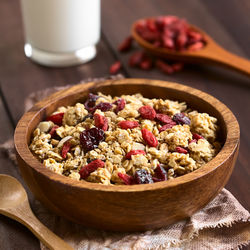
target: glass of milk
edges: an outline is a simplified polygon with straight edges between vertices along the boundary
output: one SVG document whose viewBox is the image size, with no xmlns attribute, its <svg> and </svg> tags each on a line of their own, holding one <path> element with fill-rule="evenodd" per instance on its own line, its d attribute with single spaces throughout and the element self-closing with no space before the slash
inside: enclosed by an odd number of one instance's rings
<svg viewBox="0 0 250 250">
<path fill-rule="evenodd" d="M 100 36 L 100 0 L 21 0 L 22 13 L 25 35 L 25 44 L 24 49 L 25 55 L 34 61 L 42 65 L 59 67 L 77 65 L 88 61 L 95 57 L 96 53 L 96 44 L 99 40 Z"/>
</svg>

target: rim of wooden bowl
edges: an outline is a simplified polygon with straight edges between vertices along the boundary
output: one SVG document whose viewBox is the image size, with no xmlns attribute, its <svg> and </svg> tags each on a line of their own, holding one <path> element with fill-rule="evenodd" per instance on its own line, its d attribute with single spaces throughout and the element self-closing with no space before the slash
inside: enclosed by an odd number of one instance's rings
<svg viewBox="0 0 250 250">
<path fill-rule="evenodd" d="M 17 152 L 24 162 L 36 171 L 48 178 L 52 181 L 82 189 L 85 189 L 108 192 L 135 192 L 150 191 L 168 188 L 187 183 L 202 177 L 220 167 L 234 152 L 239 144 L 240 132 L 239 125 L 235 117 L 228 107 L 212 96 L 197 89 L 180 84 L 166 81 L 143 79 L 125 79 L 127 78 L 119 80 L 107 80 L 103 82 L 97 83 L 92 82 L 80 84 L 55 93 L 34 105 L 31 109 L 22 116 L 17 125 L 14 136 L 15 147 Z M 27 141 L 29 127 L 33 119 L 38 115 L 47 107 L 57 102 L 61 99 L 65 98 L 80 92 L 83 93 L 101 86 L 114 85 L 122 85 L 125 83 L 128 85 L 141 85 L 145 84 L 154 87 L 157 81 L 157 86 L 178 91 L 184 92 L 190 95 L 194 95 L 199 98 L 204 100 L 215 108 L 221 115 L 225 123 L 227 133 L 224 145 L 218 154 L 210 161 L 195 171 L 171 180 L 150 184 L 130 185 L 116 185 L 112 186 L 74 180 L 68 177 L 54 173 L 54 172 L 44 167 L 44 165 L 33 155 L 29 149 Z"/>
</svg>

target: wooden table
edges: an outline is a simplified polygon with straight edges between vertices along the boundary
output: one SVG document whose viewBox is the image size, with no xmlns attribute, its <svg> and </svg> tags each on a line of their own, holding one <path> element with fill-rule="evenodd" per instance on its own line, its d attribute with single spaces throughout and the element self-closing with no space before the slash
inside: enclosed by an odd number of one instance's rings
<svg viewBox="0 0 250 250">
<path fill-rule="evenodd" d="M 211 66 L 193 65 L 188 66 L 181 72 L 171 76 L 165 75 L 156 70 L 144 71 L 128 67 L 127 62 L 130 53 L 126 54 L 119 54 L 116 49 L 118 45 L 130 32 L 130 26 L 134 20 L 147 16 L 171 14 L 186 18 L 190 22 L 203 29 L 225 48 L 243 57 L 250 58 L 250 37 L 249 33 L 250 27 L 250 2 L 246 0 L 239 1 L 235 0 L 204 1 L 200 0 L 179 1 L 163 0 L 146 1 L 142 0 L 110 0 L 102 1 L 102 36 L 98 46 L 98 54 L 95 60 L 80 66 L 62 69 L 48 68 L 35 64 L 25 57 L 23 51 L 23 33 L 19 1 L 0 0 L 0 35 L 0 81 L 1 85 L 0 102 L 1 121 L 0 126 L 0 143 L 12 137 L 15 126 L 23 111 L 24 100 L 32 92 L 56 85 L 65 85 L 71 83 L 76 83 L 85 78 L 107 76 L 110 64 L 120 59 L 124 67 L 123 74 L 128 77 L 149 78 L 179 82 L 202 90 L 211 94 L 226 104 L 235 114 L 240 124 L 241 130 L 241 145 L 238 160 L 231 178 L 226 186 L 236 197 L 246 209 L 250 209 L 249 176 L 250 120 L 249 116 L 250 96 L 250 79 L 244 76 L 226 70 Z M 0 249 L 39 249 L 39 242 L 29 231 L 19 224 L 5 217 L 0 216 Z M 0 173 L 8 174 L 14 176 L 24 184 L 20 176 L 19 171 L 10 161 L 1 156 L 0 161 Z M 32 206 L 34 198 L 26 186 Z"/>
</svg>

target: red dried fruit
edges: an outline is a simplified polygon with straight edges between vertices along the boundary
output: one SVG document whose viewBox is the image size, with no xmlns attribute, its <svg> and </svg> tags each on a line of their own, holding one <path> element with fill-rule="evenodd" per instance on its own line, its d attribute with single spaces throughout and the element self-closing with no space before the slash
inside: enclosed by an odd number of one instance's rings
<svg viewBox="0 0 250 250">
<path fill-rule="evenodd" d="M 146 143 L 151 147 L 157 147 L 158 143 L 158 142 L 156 138 L 153 133 L 148 130 L 144 128 L 141 130 L 142 136 L 143 138 Z"/>
<path fill-rule="evenodd" d="M 103 131 L 107 131 L 108 127 L 108 119 L 106 117 L 99 114 L 94 114 L 94 116 L 95 126 L 103 130 Z"/>
<path fill-rule="evenodd" d="M 64 114 L 62 111 L 61 113 L 57 113 L 52 115 L 46 118 L 48 119 L 45 120 L 50 121 L 51 121 L 59 126 L 63 125 L 62 124 L 62 122 Z"/>
<path fill-rule="evenodd" d="M 125 156 L 125 158 L 130 160 L 132 155 L 143 154 L 144 155 L 147 153 L 143 150 L 132 150 L 128 152 Z"/>
<path fill-rule="evenodd" d="M 81 177 L 81 179 L 86 179 L 90 174 L 91 173 L 98 169 L 99 168 L 103 168 L 105 164 L 104 162 L 98 159 L 96 160 L 94 160 L 90 162 L 90 163 L 80 169 L 79 173 Z"/>
<path fill-rule="evenodd" d="M 173 117 L 173 121 L 174 121 L 178 124 L 184 125 L 185 124 L 190 125 L 191 123 L 190 119 L 184 114 L 182 113 L 176 113 Z"/>
<path fill-rule="evenodd" d="M 176 147 L 175 151 L 179 153 L 187 154 L 189 152 L 187 150 L 183 148 L 178 146 L 179 147 Z"/>
<path fill-rule="evenodd" d="M 195 139 L 191 139 L 193 140 L 189 140 L 189 144 L 192 143 L 197 143 L 197 140 Z"/>
<path fill-rule="evenodd" d="M 135 173 L 135 182 L 138 184 L 144 184 L 153 183 L 153 180 L 151 174 L 149 173 L 144 169 L 139 169 L 141 170 L 137 170 Z"/>
<path fill-rule="evenodd" d="M 182 70 L 184 66 L 184 64 L 182 63 L 174 63 L 171 65 L 174 71 L 177 72 Z"/>
<path fill-rule="evenodd" d="M 170 123 L 166 124 L 159 128 L 159 131 L 160 133 L 166 130 L 167 129 L 169 129 L 176 125 L 176 123 L 174 122 L 172 123 Z"/>
<path fill-rule="evenodd" d="M 146 20 L 146 25 L 149 30 L 153 32 L 156 32 L 158 30 L 154 19 L 150 19 Z"/>
<path fill-rule="evenodd" d="M 192 30 L 189 30 L 188 32 L 188 36 L 191 37 L 189 38 L 193 40 L 191 41 L 198 42 L 196 41 L 201 41 L 203 37 L 202 36 L 201 34 Z"/>
<path fill-rule="evenodd" d="M 174 49 L 175 47 L 174 41 L 173 38 L 167 36 L 163 36 L 162 41 L 163 39 L 163 47 L 167 48 L 168 49 Z"/>
<path fill-rule="evenodd" d="M 132 67 L 138 67 L 142 61 L 144 57 L 144 52 L 140 51 L 138 51 L 134 53 L 130 56 L 129 61 L 129 65 Z"/>
<path fill-rule="evenodd" d="M 65 159 L 67 157 L 67 153 L 68 153 L 71 147 L 71 145 L 70 140 L 68 140 L 63 144 L 62 148 L 61 153 L 62 158 Z"/>
<path fill-rule="evenodd" d="M 123 99 L 121 98 L 117 100 L 112 104 L 116 104 L 117 105 L 114 111 L 115 111 L 116 115 L 119 111 L 123 110 L 126 104 L 126 101 Z"/>
<path fill-rule="evenodd" d="M 130 36 L 128 37 L 118 46 L 118 50 L 121 52 L 123 52 L 127 51 L 131 48 L 133 40 L 134 39 Z"/>
<path fill-rule="evenodd" d="M 127 174 L 119 173 L 118 172 L 118 177 L 123 180 L 124 184 L 129 185 L 131 185 L 135 183 L 135 181 L 133 177 Z"/>
<path fill-rule="evenodd" d="M 136 121 L 122 121 L 118 123 L 118 126 L 123 129 L 131 129 L 135 128 L 139 126 L 139 123 Z"/>
<path fill-rule="evenodd" d="M 180 49 L 184 48 L 187 42 L 188 42 L 188 38 L 186 32 L 180 32 L 177 37 L 176 40 L 176 44 L 178 49 Z"/>
<path fill-rule="evenodd" d="M 170 118 L 172 117 L 167 116 L 169 115 L 157 113 L 155 118 L 159 121 L 166 124 L 172 123 L 177 124 Z"/>
<path fill-rule="evenodd" d="M 167 74 L 173 74 L 174 72 L 174 70 L 172 66 L 159 59 L 158 60 L 157 58 L 156 63 L 157 68 L 158 68 L 163 72 Z"/>
<path fill-rule="evenodd" d="M 121 68 L 121 62 L 119 61 L 117 61 L 111 65 L 109 69 L 110 74 L 116 74 Z"/>
<path fill-rule="evenodd" d="M 56 125 L 52 127 L 49 133 L 51 136 L 52 139 L 56 134 L 56 129 L 60 127 L 57 125 Z"/>
<path fill-rule="evenodd" d="M 84 131 L 80 133 L 80 142 L 85 153 L 98 147 L 98 146 L 100 142 L 105 140 L 105 134 L 103 130 L 96 127 L 93 128 L 84 130 Z"/>
<path fill-rule="evenodd" d="M 111 109 L 112 109 L 113 105 L 110 103 L 106 102 L 102 102 L 100 103 L 91 109 L 92 114 L 94 112 L 98 109 L 99 109 L 103 112 L 105 112 Z"/>
<path fill-rule="evenodd" d="M 155 177 L 153 177 L 154 182 L 164 181 L 167 180 L 167 173 L 166 171 L 162 166 L 158 165 L 154 171 L 155 175 Z"/>
<path fill-rule="evenodd" d="M 204 137 L 196 133 L 193 133 L 193 139 L 197 140 L 198 141 L 200 139 L 204 139 Z"/>
<path fill-rule="evenodd" d="M 88 98 L 84 104 L 85 108 L 86 109 L 90 112 L 91 112 L 93 107 L 95 106 L 96 100 L 100 97 L 97 95 L 95 95 L 91 93 L 89 93 Z"/>
<path fill-rule="evenodd" d="M 147 57 L 143 59 L 140 64 L 140 68 L 144 70 L 148 70 L 152 68 L 153 65 L 152 60 L 151 58 Z"/>
<path fill-rule="evenodd" d="M 188 45 L 188 50 L 191 51 L 196 51 L 202 49 L 204 47 L 204 43 L 202 42 L 197 42 L 193 44 L 189 46 Z"/>
<path fill-rule="evenodd" d="M 142 118 L 145 119 L 154 120 L 156 116 L 156 111 L 150 106 L 143 106 L 139 108 L 139 112 Z"/>
</svg>

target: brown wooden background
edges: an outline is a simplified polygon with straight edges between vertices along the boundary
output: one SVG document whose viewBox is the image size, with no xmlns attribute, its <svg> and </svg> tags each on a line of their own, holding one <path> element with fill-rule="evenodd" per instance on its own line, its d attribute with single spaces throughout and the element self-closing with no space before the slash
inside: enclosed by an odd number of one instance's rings
<svg viewBox="0 0 250 250">
<path fill-rule="evenodd" d="M 23 112 L 24 99 L 32 92 L 52 86 L 76 83 L 85 78 L 107 76 L 109 67 L 117 59 L 121 60 L 124 67 L 123 74 L 128 77 L 148 78 L 175 81 L 200 89 L 213 95 L 227 105 L 235 114 L 240 124 L 241 130 L 241 147 L 236 167 L 226 188 L 231 191 L 246 209 L 250 208 L 249 168 L 250 156 L 249 152 L 250 144 L 250 79 L 244 76 L 226 70 L 211 66 L 193 65 L 187 66 L 184 71 L 171 76 L 165 75 L 156 70 L 144 71 L 133 69 L 127 66 L 128 54 L 119 54 L 116 49 L 118 45 L 130 32 L 130 26 L 136 19 L 148 16 L 173 14 L 185 18 L 191 23 L 203 29 L 225 48 L 243 57 L 250 58 L 250 0 L 179 0 L 175 1 L 169 0 L 102 0 L 102 36 L 98 46 L 98 54 L 95 60 L 84 65 L 62 69 L 48 68 L 37 65 L 25 58 L 23 51 L 24 42 L 19 1 L 15 0 L 0 0 L 0 82 L 1 86 L 0 97 L 0 143 L 12 137 L 15 125 Z M 10 219 L 0 216 L 0 249 L 39 249 L 39 242 L 27 229 Z M 17 178 L 24 184 L 16 167 L 8 160 L 1 156 L 0 161 L 0 173 L 8 174 Z M 28 192 L 32 207 L 34 200 L 33 195 Z"/>
</svg>

